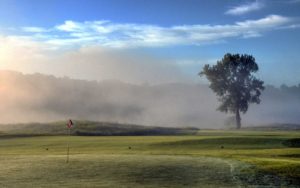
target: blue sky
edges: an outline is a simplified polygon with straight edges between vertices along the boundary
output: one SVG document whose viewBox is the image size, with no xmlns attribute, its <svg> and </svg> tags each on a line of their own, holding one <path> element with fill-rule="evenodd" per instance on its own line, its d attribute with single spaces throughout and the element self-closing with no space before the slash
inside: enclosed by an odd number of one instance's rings
<svg viewBox="0 0 300 188">
<path fill-rule="evenodd" d="M 16 70 L 24 72 L 38 72 L 63 76 L 68 76 L 83 79 L 118 79 L 132 82 L 134 76 L 142 82 L 152 82 L 151 76 L 145 78 L 139 73 L 144 67 L 148 67 L 157 78 L 159 74 L 166 74 L 164 82 L 179 81 L 173 77 L 177 77 L 184 80 L 198 81 L 197 74 L 205 63 L 213 64 L 227 52 L 252 54 L 256 59 L 260 67 L 259 77 L 269 84 L 279 85 L 283 83 L 290 85 L 300 83 L 300 0 L 235 0 L 230 1 L 210 0 L 205 1 L 195 0 L 99 0 L 95 1 L 89 0 L 0 0 L 0 68 Z M 65 64 L 66 59 L 77 61 L 79 59 L 93 61 L 93 63 L 88 65 L 82 64 Z M 93 66 L 104 69 L 101 75 L 108 75 L 103 77 L 94 76 L 88 71 L 94 69 Z M 114 63 L 121 60 L 110 60 L 117 55 L 126 54 L 124 61 L 133 61 L 136 63 Z M 128 71 L 124 73 L 124 77 L 117 77 L 123 70 L 122 66 L 135 66 L 133 72 Z M 111 69 L 111 64 L 118 66 L 120 70 Z M 103 60 L 110 62 L 115 62 L 104 66 Z M 61 63 L 56 64 L 50 63 L 54 59 Z M 147 60 L 140 63 L 144 56 Z M 75 74 L 70 74 L 70 69 Z M 125 75 L 134 75 L 129 77 Z"/>
</svg>

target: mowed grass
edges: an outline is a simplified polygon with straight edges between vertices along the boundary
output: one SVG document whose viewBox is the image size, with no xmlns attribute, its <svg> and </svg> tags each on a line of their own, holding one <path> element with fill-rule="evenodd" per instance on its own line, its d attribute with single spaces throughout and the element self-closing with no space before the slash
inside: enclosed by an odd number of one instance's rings
<svg viewBox="0 0 300 188">
<path fill-rule="evenodd" d="M 300 171 L 300 148 L 286 144 L 290 140 L 300 138 L 300 132 L 292 132 L 224 131 L 199 131 L 198 135 L 190 136 L 89 136 L 38 136 L 34 137 L 0 136 L 0 159 L 1 163 L 0 174 L 0 187 L 237 187 L 242 186 L 259 187 L 263 186 L 280 187 L 299 187 Z M 70 144 L 70 162 L 66 163 L 67 144 Z"/>
<path fill-rule="evenodd" d="M 40 156 L 32 155 L 31 156 L 1 157 L 5 167 L 1 169 L 0 176 L 0 186 L 5 187 L 99 187 L 199 187 L 203 186 L 208 187 L 234 187 L 237 185 L 232 178 L 227 164 L 220 160 L 210 158 L 181 156 L 168 156 L 130 155 L 98 155 L 91 154 L 87 155 L 73 155 L 69 164 L 65 162 L 65 156 L 57 155 Z"/>
</svg>

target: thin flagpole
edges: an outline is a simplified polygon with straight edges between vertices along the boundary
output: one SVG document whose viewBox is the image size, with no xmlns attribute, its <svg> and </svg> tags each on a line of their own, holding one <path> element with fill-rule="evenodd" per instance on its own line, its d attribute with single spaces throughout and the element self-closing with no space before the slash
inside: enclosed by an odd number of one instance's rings
<svg viewBox="0 0 300 188">
<path fill-rule="evenodd" d="M 67 127 L 69 128 L 69 137 L 67 147 L 67 161 L 66 161 L 68 164 L 69 160 L 69 152 L 70 148 L 69 147 L 69 143 L 71 132 L 71 127 Z"/>
</svg>

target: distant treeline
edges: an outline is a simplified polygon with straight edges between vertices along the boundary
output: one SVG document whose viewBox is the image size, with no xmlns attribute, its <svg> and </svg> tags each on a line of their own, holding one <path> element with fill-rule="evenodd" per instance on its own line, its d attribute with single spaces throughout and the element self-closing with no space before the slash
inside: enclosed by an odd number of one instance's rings
<svg viewBox="0 0 300 188">
<path fill-rule="evenodd" d="M 214 93 L 209 89 L 208 85 L 202 84 L 173 83 L 154 85 L 146 84 L 136 85 L 114 80 L 106 81 L 90 81 L 70 79 L 66 77 L 60 78 L 52 76 L 40 74 L 23 74 L 18 72 L 6 71 L 0 71 L 0 83 L 1 89 L 0 96 L 2 100 L 0 110 L 1 117 L 0 123 L 27 122 L 50 122 L 68 118 L 77 119 L 85 119 L 104 122 L 117 122 L 130 124 L 178 127 L 223 128 L 228 115 L 215 111 L 219 104 Z M 246 115 L 242 117 L 246 125 L 257 125 L 275 123 L 287 123 L 296 124 L 300 122 L 300 84 L 296 86 L 289 86 L 283 85 L 279 87 L 268 85 L 261 95 L 261 104 L 257 105 L 251 105 Z"/>
<path fill-rule="evenodd" d="M 296 97 L 300 99 L 300 83 L 297 85 L 292 86 L 288 86 L 284 84 L 283 83 L 280 87 L 276 87 L 271 85 L 267 85 L 267 87 L 266 87 L 269 94 L 269 95 L 273 94 L 271 95 L 275 96 L 279 98 L 284 96 L 282 95 L 288 95 Z"/>
</svg>

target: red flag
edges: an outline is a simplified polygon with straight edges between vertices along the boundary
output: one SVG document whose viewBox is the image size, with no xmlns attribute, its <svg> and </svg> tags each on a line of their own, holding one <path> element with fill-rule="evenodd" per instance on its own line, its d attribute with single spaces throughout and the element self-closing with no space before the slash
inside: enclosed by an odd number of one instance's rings
<svg viewBox="0 0 300 188">
<path fill-rule="evenodd" d="M 73 124 L 72 120 L 70 118 L 67 125 L 67 126 L 69 129 L 72 128 Z"/>
</svg>

